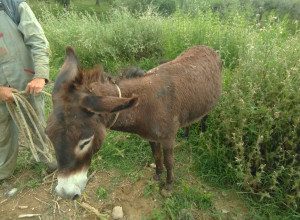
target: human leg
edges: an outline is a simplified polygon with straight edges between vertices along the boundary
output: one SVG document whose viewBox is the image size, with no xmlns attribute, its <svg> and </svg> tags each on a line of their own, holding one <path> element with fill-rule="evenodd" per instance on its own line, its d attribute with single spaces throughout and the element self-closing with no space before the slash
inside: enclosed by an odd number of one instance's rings
<svg viewBox="0 0 300 220">
<path fill-rule="evenodd" d="M 5 102 L 0 101 L 0 156 L 0 180 L 5 179 L 12 175 L 16 166 L 18 153 L 18 130 L 9 113 L 6 107 Z"/>
</svg>

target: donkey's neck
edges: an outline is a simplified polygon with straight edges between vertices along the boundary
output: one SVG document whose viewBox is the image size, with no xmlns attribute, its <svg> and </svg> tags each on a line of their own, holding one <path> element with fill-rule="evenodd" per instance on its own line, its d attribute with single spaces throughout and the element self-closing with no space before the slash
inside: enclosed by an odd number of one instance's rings
<svg viewBox="0 0 300 220">
<path fill-rule="evenodd" d="M 122 131 L 132 133 L 139 133 L 140 129 L 138 121 L 141 121 L 139 113 L 138 115 L 139 109 L 139 105 L 129 110 L 125 110 L 119 113 L 118 117 L 111 129 L 112 130 Z M 149 81 L 148 77 L 137 77 L 139 78 L 125 79 L 120 81 L 118 86 L 120 89 L 121 93 L 121 97 L 125 98 L 129 98 L 134 96 L 138 96 L 139 97 L 139 101 L 145 97 L 141 95 L 148 89 L 149 83 L 147 86 L 147 82 Z M 113 123 L 113 121 L 116 116 L 115 114 L 110 114 L 109 120 L 108 124 L 109 123 Z M 120 96 L 118 95 L 116 86 L 114 84 L 114 88 L 113 96 Z"/>
</svg>

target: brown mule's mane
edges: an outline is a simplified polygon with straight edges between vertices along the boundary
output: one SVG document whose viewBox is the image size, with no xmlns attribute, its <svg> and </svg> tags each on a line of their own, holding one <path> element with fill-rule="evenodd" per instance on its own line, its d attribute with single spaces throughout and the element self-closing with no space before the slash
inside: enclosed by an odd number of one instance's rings
<svg viewBox="0 0 300 220">
<path fill-rule="evenodd" d="M 104 83 L 112 78 L 104 72 L 103 67 L 100 65 L 95 68 L 91 69 L 79 69 L 78 78 L 79 76 L 79 81 L 82 81 L 87 86 L 91 83 L 96 82 L 100 82 Z"/>
<path fill-rule="evenodd" d="M 104 70 L 102 65 L 98 65 L 97 67 L 90 69 L 79 69 L 79 73 L 75 80 L 76 83 L 77 81 L 79 85 L 80 84 L 79 82 L 83 83 L 83 86 L 87 88 L 87 89 L 91 89 L 90 88 L 91 83 L 100 82 L 103 84 L 107 83 L 114 84 L 119 84 L 119 82 L 125 79 L 131 79 L 135 78 L 144 77 L 146 73 L 144 71 L 137 67 L 132 67 L 128 69 L 125 69 L 120 75 L 116 76 L 112 76 L 104 71 Z M 151 75 L 154 73 L 147 73 L 147 75 Z"/>
</svg>

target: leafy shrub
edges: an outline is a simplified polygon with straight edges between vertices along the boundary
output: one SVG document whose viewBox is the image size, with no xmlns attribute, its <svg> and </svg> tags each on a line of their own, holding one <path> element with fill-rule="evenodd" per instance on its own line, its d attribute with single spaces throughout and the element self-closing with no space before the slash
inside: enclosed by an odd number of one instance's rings
<svg viewBox="0 0 300 220">
<path fill-rule="evenodd" d="M 234 181 L 246 191 L 259 196 L 262 200 L 277 198 L 280 204 L 296 209 L 300 201 L 300 168 L 299 164 L 300 140 L 300 98 L 299 94 L 300 82 L 299 72 L 300 68 L 299 52 L 300 50 L 299 35 L 289 35 L 286 30 L 286 21 L 274 22 L 275 16 L 269 16 L 264 27 L 259 24 L 245 28 L 245 47 L 239 49 L 238 66 L 230 72 L 224 70 L 224 89 L 222 98 L 217 108 L 210 116 L 210 131 L 204 135 L 200 135 L 200 144 L 203 140 L 203 148 L 198 149 L 201 161 L 205 161 L 203 169 L 199 163 L 199 168 L 203 173 L 208 166 L 214 166 L 214 172 L 226 176 L 226 181 Z"/>
</svg>

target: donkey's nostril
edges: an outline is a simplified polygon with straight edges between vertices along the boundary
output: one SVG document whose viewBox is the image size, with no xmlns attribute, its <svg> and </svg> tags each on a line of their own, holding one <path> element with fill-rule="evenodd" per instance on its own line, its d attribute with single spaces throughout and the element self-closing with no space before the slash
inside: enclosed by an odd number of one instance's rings
<svg viewBox="0 0 300 220">
<path fill-rule="evenodd" d="M 77 194 L 73 196 L 72 200 L 75 200 L 79 198 L 80 197 L 79 194 Z"/>
</svg>

